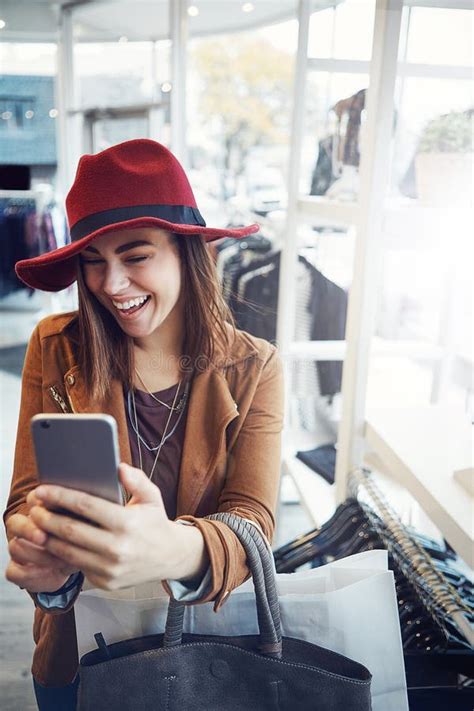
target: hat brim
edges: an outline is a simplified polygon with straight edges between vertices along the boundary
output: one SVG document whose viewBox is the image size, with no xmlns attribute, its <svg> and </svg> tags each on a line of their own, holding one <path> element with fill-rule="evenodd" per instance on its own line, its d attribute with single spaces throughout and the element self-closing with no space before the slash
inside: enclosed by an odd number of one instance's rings
<svg viewBox="0 0 474 711">
<path fill-rule="evenodd" d="M 189 236 L 202 235 L 206 242 L 210 242 L 226 237 L 239 239 L 258 232 L 260 228 L 257 223 L 248 226 L 236 228 L 213 228 L 194 225 L 175 224 L 159 218 L 151 217 L 142 217 L 107 225 L 72 243 L 36 257 L 18 261 L 15 265 L 15 271 L 19 279 L 28 286 L 32 288 L 50 292 L 57 292 L 70 286 L 77 279 L 77 255 L 91 242 L 98 237 L 108 233 L 128 229 L 137 229 L 142 227 L 153 226 L 172 232 Z"/>
</svg>

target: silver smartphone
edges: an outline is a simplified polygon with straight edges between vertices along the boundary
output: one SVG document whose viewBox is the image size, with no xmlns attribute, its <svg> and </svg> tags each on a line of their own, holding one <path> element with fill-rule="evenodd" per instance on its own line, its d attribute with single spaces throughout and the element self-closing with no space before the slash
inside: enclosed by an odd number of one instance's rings
<svg viewBox="0 0 474 711">
<path fill-rule="evenodd" d="M 82 491 L 118 504 L 124 504 L 123 497 L 118 475 L 118 467 L 120 462 L 116 419 L 106 414 L 37 414 L 31 418 L 31 428 L 36 458 L 38 478 L 41 483 L 54 484 Z M 71 516 L 70 511 L 60 511 Z"/>
</svg>

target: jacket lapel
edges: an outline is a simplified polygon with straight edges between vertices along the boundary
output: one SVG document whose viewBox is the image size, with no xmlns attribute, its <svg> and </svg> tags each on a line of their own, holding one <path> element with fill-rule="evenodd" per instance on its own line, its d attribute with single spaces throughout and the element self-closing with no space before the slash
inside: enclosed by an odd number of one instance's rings
<svg viewBox="0 0 474 711">
<path fill-rule="evenodd" d="M 76 413 L 101 413 L 108 414 L 114 417 L 117 422 L 119 451 L 120 453 L 120 460 L 132 465 L 132 461 L 123 395 L 122 385 L 119 380 L 113 379 L 109 397 L 106 403 L 98 404 L 87 399 L 83 378 L 78 366 L 76 365 L 66 372 L 64 376 L 64 384 L 72 410 Z"/>
<path fill-rule="evenodd" d="M 180 471 L 180 477 L 177 501 L 177 515 L 194 513 L 212 477 L 217 460 L 225 444 L 225 430 L 229 423 L 239 415 L 236 404 L 229 389 L 228 383 L 223 375 L 212 367 L 195 375 L 189 400 L 184 443 Z"/>
</svg>

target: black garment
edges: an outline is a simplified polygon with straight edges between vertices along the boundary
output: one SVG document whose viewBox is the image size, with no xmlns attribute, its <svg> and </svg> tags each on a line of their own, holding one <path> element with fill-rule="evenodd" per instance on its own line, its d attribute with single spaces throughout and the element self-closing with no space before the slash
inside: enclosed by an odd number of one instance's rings
<svg viewBox="0 0 474 711">
<path fill-rule="evenodd" d="M 474 663 L 474 653 L 470 650 L 461 650 L 457 649 L 441 651 L 430 651 L 430 652 L 405 649 L 404 655 L 405 659 L 405 669 L 408 688 L 419 688 L 449 687 L 456 688 L 458 683 L 459 675 L 467 677 L 473 677 Z"/>
<path fill-rule="evenodd" d="M 408 693 L 409 707 L 410 711 L 473 711 L 474 707 L 474 689 L 435 689 L 409 689 Z"/>
<path fill-rule="evenodd" d="M 0 298 L 6 296 L 14 290 L 29 288 L 16 276 L 15 265 L 19 260 L 32 258 L 58 248 L 51 215 L 47 210 L 40 215 L 37 214 L 35 200 L 0 198 Z M 30 289 L 32 295 L 34 290 Z"/>
<path fill-rule="evenodd" d="M 339 286 L 329 280 L 313 266 L 308 263 L 312 276 L 312 295 L 309 307 L 312 317 L 311 339 L 318 341 L 329 340 L 344 340 L 347 311 L 347 292 Z M 318 375 L 321 395 L 333 395 L 341 390 L 342 376 L 342 361 L 322 361 L 318 360 L 316 364 Z"/>
<path fill-rule="evenodd" d="M 264 274 L 256 275 L 247 281 L 243 290 L 242 301 L 234 297 L 231 301 L 231 305 L 238 327 L 256 336 L 271 341 L 276 339 L 277 308 L 278 300 L 280 253 L 272 253 L 261 259 L 253 261 L 252 264 L 239 270 L 237 278 L 236 294 L 239 290 L 239 282 L 242 277 L 263 268 L 268 269 Z"/>
<path fill-rule="evenodd" d="M 0 297 L 7 296 L 10 292 L 26 287 L 18 278 L 15 273 L 14 266 L 17 261 L 32 256 L 36 256 L 36 254 L 30 254 L 26 240 L 26 222 L 28 217 L 32 212 L 31 208 L 14 208 L 0 209 Z"/>
<path fill-rule="evenodd" d="M 261 259 L 261 255 L 266 255 L 271 249 L 271 241 L 262 235 L 255 235 L 246 238 L 237 244 L 238 248 L 231 256 L 226 259 L 223 270 L 223 291 L 224 297 L 229 304 L 234 297 L 238 286 L 238 280 L 241 273 L 250 268 Z M 244 260 L 250 255 L 251 259 L 251 264 L 245 263 L 244 267 Z"/>
<path fill-rule="evenodd" d="M 240 280 L 243 276 L 256 271 L 255 277 L 247 281 L 243 290 L 241 302 L 236 296 L 230 299 L 229 304 L 239 328 L 271 341 L 276 340 L 277 311 L 279 282 L 280 252 L 271 252 L 260 259 L 252 261 L 252 263 L 235 271 L 233 291 L 238 292 Z M 328 279 L 301 255 L 297 258 L 309 269 L 311 276 L 311 295 L 308 307 L 312 320 L 310 338 L 314 340 L 343 340 L 345 336 L 345 329 L 347 309 L 347 295 L 346 291 Z M 342 361 L 316 361 L 321 395 L 333 395 L 341 390 L 342 372 Z M 270 267 L 263 274 L 256 273 L 264 267 Z"/>
<path fill-rule="evenodd" d="M 335 480 L 336 450 L 334 444 L 326 444 L 307 451 L 298 451 L 296 457 L 302 461 L 314 471 L 323 477 L 329 484 L 333 484 Z"/>
<path fill-rule="evenodd" d="M 334 141 L 333 136 L 328 136 L 318 142 L 318 155 L 315 167 L 312 176 L 310 195 L 318 196 L 325 195 L 330 186 L 335 182 L 336 178 L 333 172 L 333 145 Z"/>
<path fill-rule="evenodd" d="M 39 711 L 76 711 L 77 705 L 77 699 L 79 683 L 79 675 L 77 675 L 75 680 L 69 684 L 63 687 L 45 687 L 33 678 L 34 690 L 37 704 Z"/>
</svg>

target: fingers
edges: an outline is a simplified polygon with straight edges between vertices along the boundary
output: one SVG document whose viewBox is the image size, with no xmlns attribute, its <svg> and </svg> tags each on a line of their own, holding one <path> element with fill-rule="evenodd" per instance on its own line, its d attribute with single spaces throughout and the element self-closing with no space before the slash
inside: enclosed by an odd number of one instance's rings
<svg viewBox="0 0 474 711">
<path fill-rule="evenodd" d="M 35 489 L 35 496 L 47 507 L 57 507 L 64 508 L 70 511 L 99 524 L 103 528 L 112 531 L 118 531 L 125 530 L 127 525 L 127 514 L 123 506 L 105 500 L 74 489 L 52 485 L 41 485 Z"/>
<path fill-rule="evenodd" d="M 39 528 L 31 518 L 32 517 L 21 514 L 13 514 L 8 520 L 6 524 L 7 532 L 9 538 L 17 536 L 17 537 L 25 539 L 37 545 L 44 545 L 47 540 L 47 534 Z"/>
<path fill-rule="evenodd" d="M 113 557 L 117 546 L 117 535 L 110 532 L 57 513 L 53 512 L 42 506 L 34 506 L 30 512 L 30 516 L 39 529 L 48 533 L 63 541 L 67 542 L 84 549 L 100 553 L 106 556 Z"/>
<path fill-rule="evenodd" d="M 122 462 L 119 467 L 119 477 L 127 492 L 133 495 L 127 505 L 139 503 L 147 503 L 160 506 L 164 511 L 164 506 L 160 490 L 154 483 L 150 481 L 146 474 L 141 469 L 134 467 Z"/>
<path fill-rule="evenodd" d="M 63 569 L 65 566 L 64 562 L 52 555 L 52 554 L 22 538 L 14 538 L 9 542 L 8 547 L 11 558 L 16 562 L 24 565 L 31 564 L 58 569 Z"/>
<path fill-rule="evenodd" d="M 35 571 L 31 568 L 22 565 L 12 560 L 10 560 L 5 572 L 5 577 L 8 581 L 24 588 L 28 585 L 30 585 L 32 580 L 32 574 L 37 573 L 39 576 L 39 568 Z"/>
<path fill-rule="evenodd" d="M 48 539 L 44 548 L 51 554 L 73 568 L 102 575 L 107 570 L 112 572 L 121 561 L 123 556 L 118 535 L 95 527 L 56 513 L 50 512 L 47 508 L 34 506 L 30 511 L 30 515 L 37 524 L 48 531 Z"/>
<path fill-rule="evenodd" d="M 35 505 L 41 505 L 41 501 L 37 498 L 35 494 L 35 490 L 32 490 L 27 494 L 26 501 L 28 503 L 30 508 Z"/>
<path fill-rule="evenodd" d="M 92 572 L 98 575 L 108 574 L 113 575 L 118 569 L 118 563 L 111 560 L 107 561 L 104 557 L 97 554 L 80 548 L 52 536 L 48 541 L 48 551 L 71 567 L 75 570 L 81 570 L 86 574 Z"/>
<path fill-rule="evenodd" d="M 41 591 L 48 588 L 52 590 L 59 588 L 64 581 L 71 574 L 59 572 L 54 575 L 54 581 L 51 575 L 51 570 L 42 566 L 30 565 L 25 566 L 11 560 L 8 565 L 5 572 L 5 577 L 8 581 L 32 592 Z"/>
</svg>

